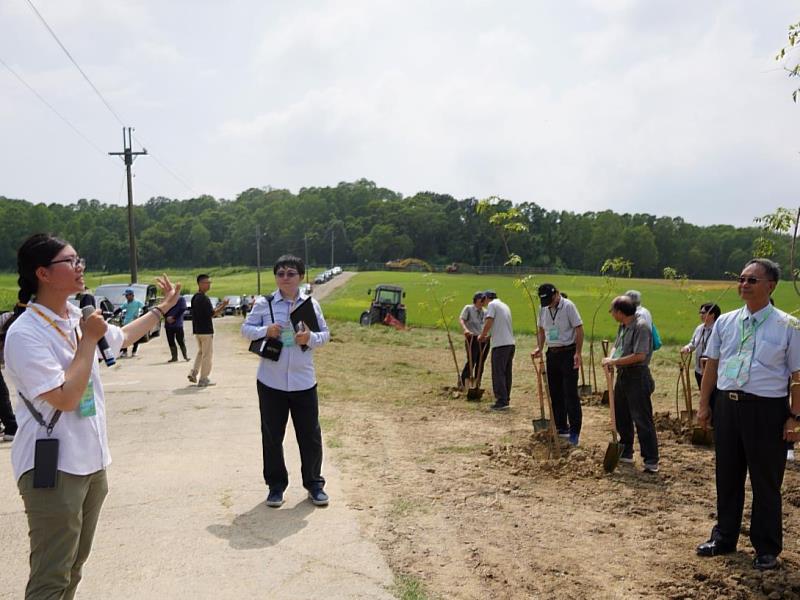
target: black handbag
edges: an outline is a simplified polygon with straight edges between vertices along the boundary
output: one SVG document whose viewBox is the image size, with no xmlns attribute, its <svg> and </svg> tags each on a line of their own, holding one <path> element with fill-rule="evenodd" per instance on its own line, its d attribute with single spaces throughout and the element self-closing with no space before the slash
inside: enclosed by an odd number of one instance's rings
<svg viewBox="0 0 800 600">
<path fill-rule="evenodd" d="M 248 350 L 253 353 L 263 358 L 274 361 L 278 361 L 283 347 L 283 342 L 279 339 L 266 337 L 251 341 Z M 274 315 L 272 307 L 272 295 L 265 296 L 268 301 L 271 319 L 273 324 L 275 323 Z"/>
</svg>

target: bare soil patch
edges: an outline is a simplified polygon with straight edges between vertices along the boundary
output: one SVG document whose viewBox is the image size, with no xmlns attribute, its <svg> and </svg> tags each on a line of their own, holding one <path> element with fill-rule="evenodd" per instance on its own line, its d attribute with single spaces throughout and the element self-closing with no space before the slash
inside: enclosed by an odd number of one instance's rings
<svg viewBox="0 0 800 600">
<path fill-rule="evenodd" d="M 713 450 L 691 446 L 688 428 L 675 419 L 675 350 L 661 349 L 655 361 L 657 389 L 654 399 L 662 458 L 660 474 L 642 473 L 640 457 L 634 467 L 621 465 L 612 475 L 602 471 L 602 456 L 609 441 L 607 408 L 591 398 L 584 407 L 584 431 L 579 449 L 563 447 L 562 459 L 549 458 L 546 436 L 532 433 L 531 419 L 538 416 L 534 373 L 528 356 L 532 340 L 518 337 L 510 412 L 491 413 L 491 374 L 483 380 L 486 391 L 482 402 L 471 402 L 450 387 L 456 377 L 444 334 L 425 330 L 399 332 L 383 327 L 361 328 L 355 324 L 335 323 L 332 344 L 316 356 L 322 401 L 323 433 L 327 449 L 342 470 L 342 485 L 361 517 L 365 532 L 379 544 L 395 574 L 420 580 L 430 598 L 758 598 L 800 598 L 800 566 L 798 468 L 790 463 L 784 483 L 784 570 L 761 574 L 751 568 L 752 553 L 746 526 L 749 521 L 749 498 L 746 506 L 745 526 L 737 554 L 705 560 L 695 556 L 694 547 L 708 537 L 715 511 Z"/>
</svg>

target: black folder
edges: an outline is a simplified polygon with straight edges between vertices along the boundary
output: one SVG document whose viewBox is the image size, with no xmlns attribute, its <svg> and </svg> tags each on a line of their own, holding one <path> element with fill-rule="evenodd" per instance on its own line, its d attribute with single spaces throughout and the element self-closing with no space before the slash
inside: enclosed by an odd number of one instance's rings
<svg viewBox="0 0 800 600">
<path fill-rule="evenodd" d="M 306 297 L 290 314 L 290 320 L 296 331 L 299 323 L 304 322 L 312 332 L 320 332 L 320 327 L 314 308 L 311 297 Z"/>
</svg>

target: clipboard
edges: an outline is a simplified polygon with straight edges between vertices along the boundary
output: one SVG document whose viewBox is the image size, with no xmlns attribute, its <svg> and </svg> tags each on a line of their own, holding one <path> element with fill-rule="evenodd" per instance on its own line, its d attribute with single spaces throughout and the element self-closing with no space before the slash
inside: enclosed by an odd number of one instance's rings
<svg viewBox="0 0 800 600">
<path fill-rule="evenodd" d="M 298 305 L 294 309 L 290 314 L 290 320 L 296 332 L 299 323 L 304 322 L 312 332 L 320 332 L 320 327 L 313 304 L 311 296 L 309 296 Z"/>
</svg>

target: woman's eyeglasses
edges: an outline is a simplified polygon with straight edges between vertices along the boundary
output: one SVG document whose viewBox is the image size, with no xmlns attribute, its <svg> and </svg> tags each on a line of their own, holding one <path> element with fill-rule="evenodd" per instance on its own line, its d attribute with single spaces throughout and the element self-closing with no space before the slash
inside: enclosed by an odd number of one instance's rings
<svg viewBox="0 0 800 600">
<path fill-rule="evenodd" d="M 52 261 L 46 266 L 49 266 L 60 263 L 68 263 L 73 269 L 77 269 L 79 267 L 84 270 L 86 262 L 83 258 L 76 256 L 73 257 Z"/>
<path fill-rule="evenodd" d="M 280 271 L 276 271 L 275 276 L 278 278 L 291 278 L 299 275 L 299 272 L 290 270 L 284 271 L 278 270 Z"/>
</svg>

